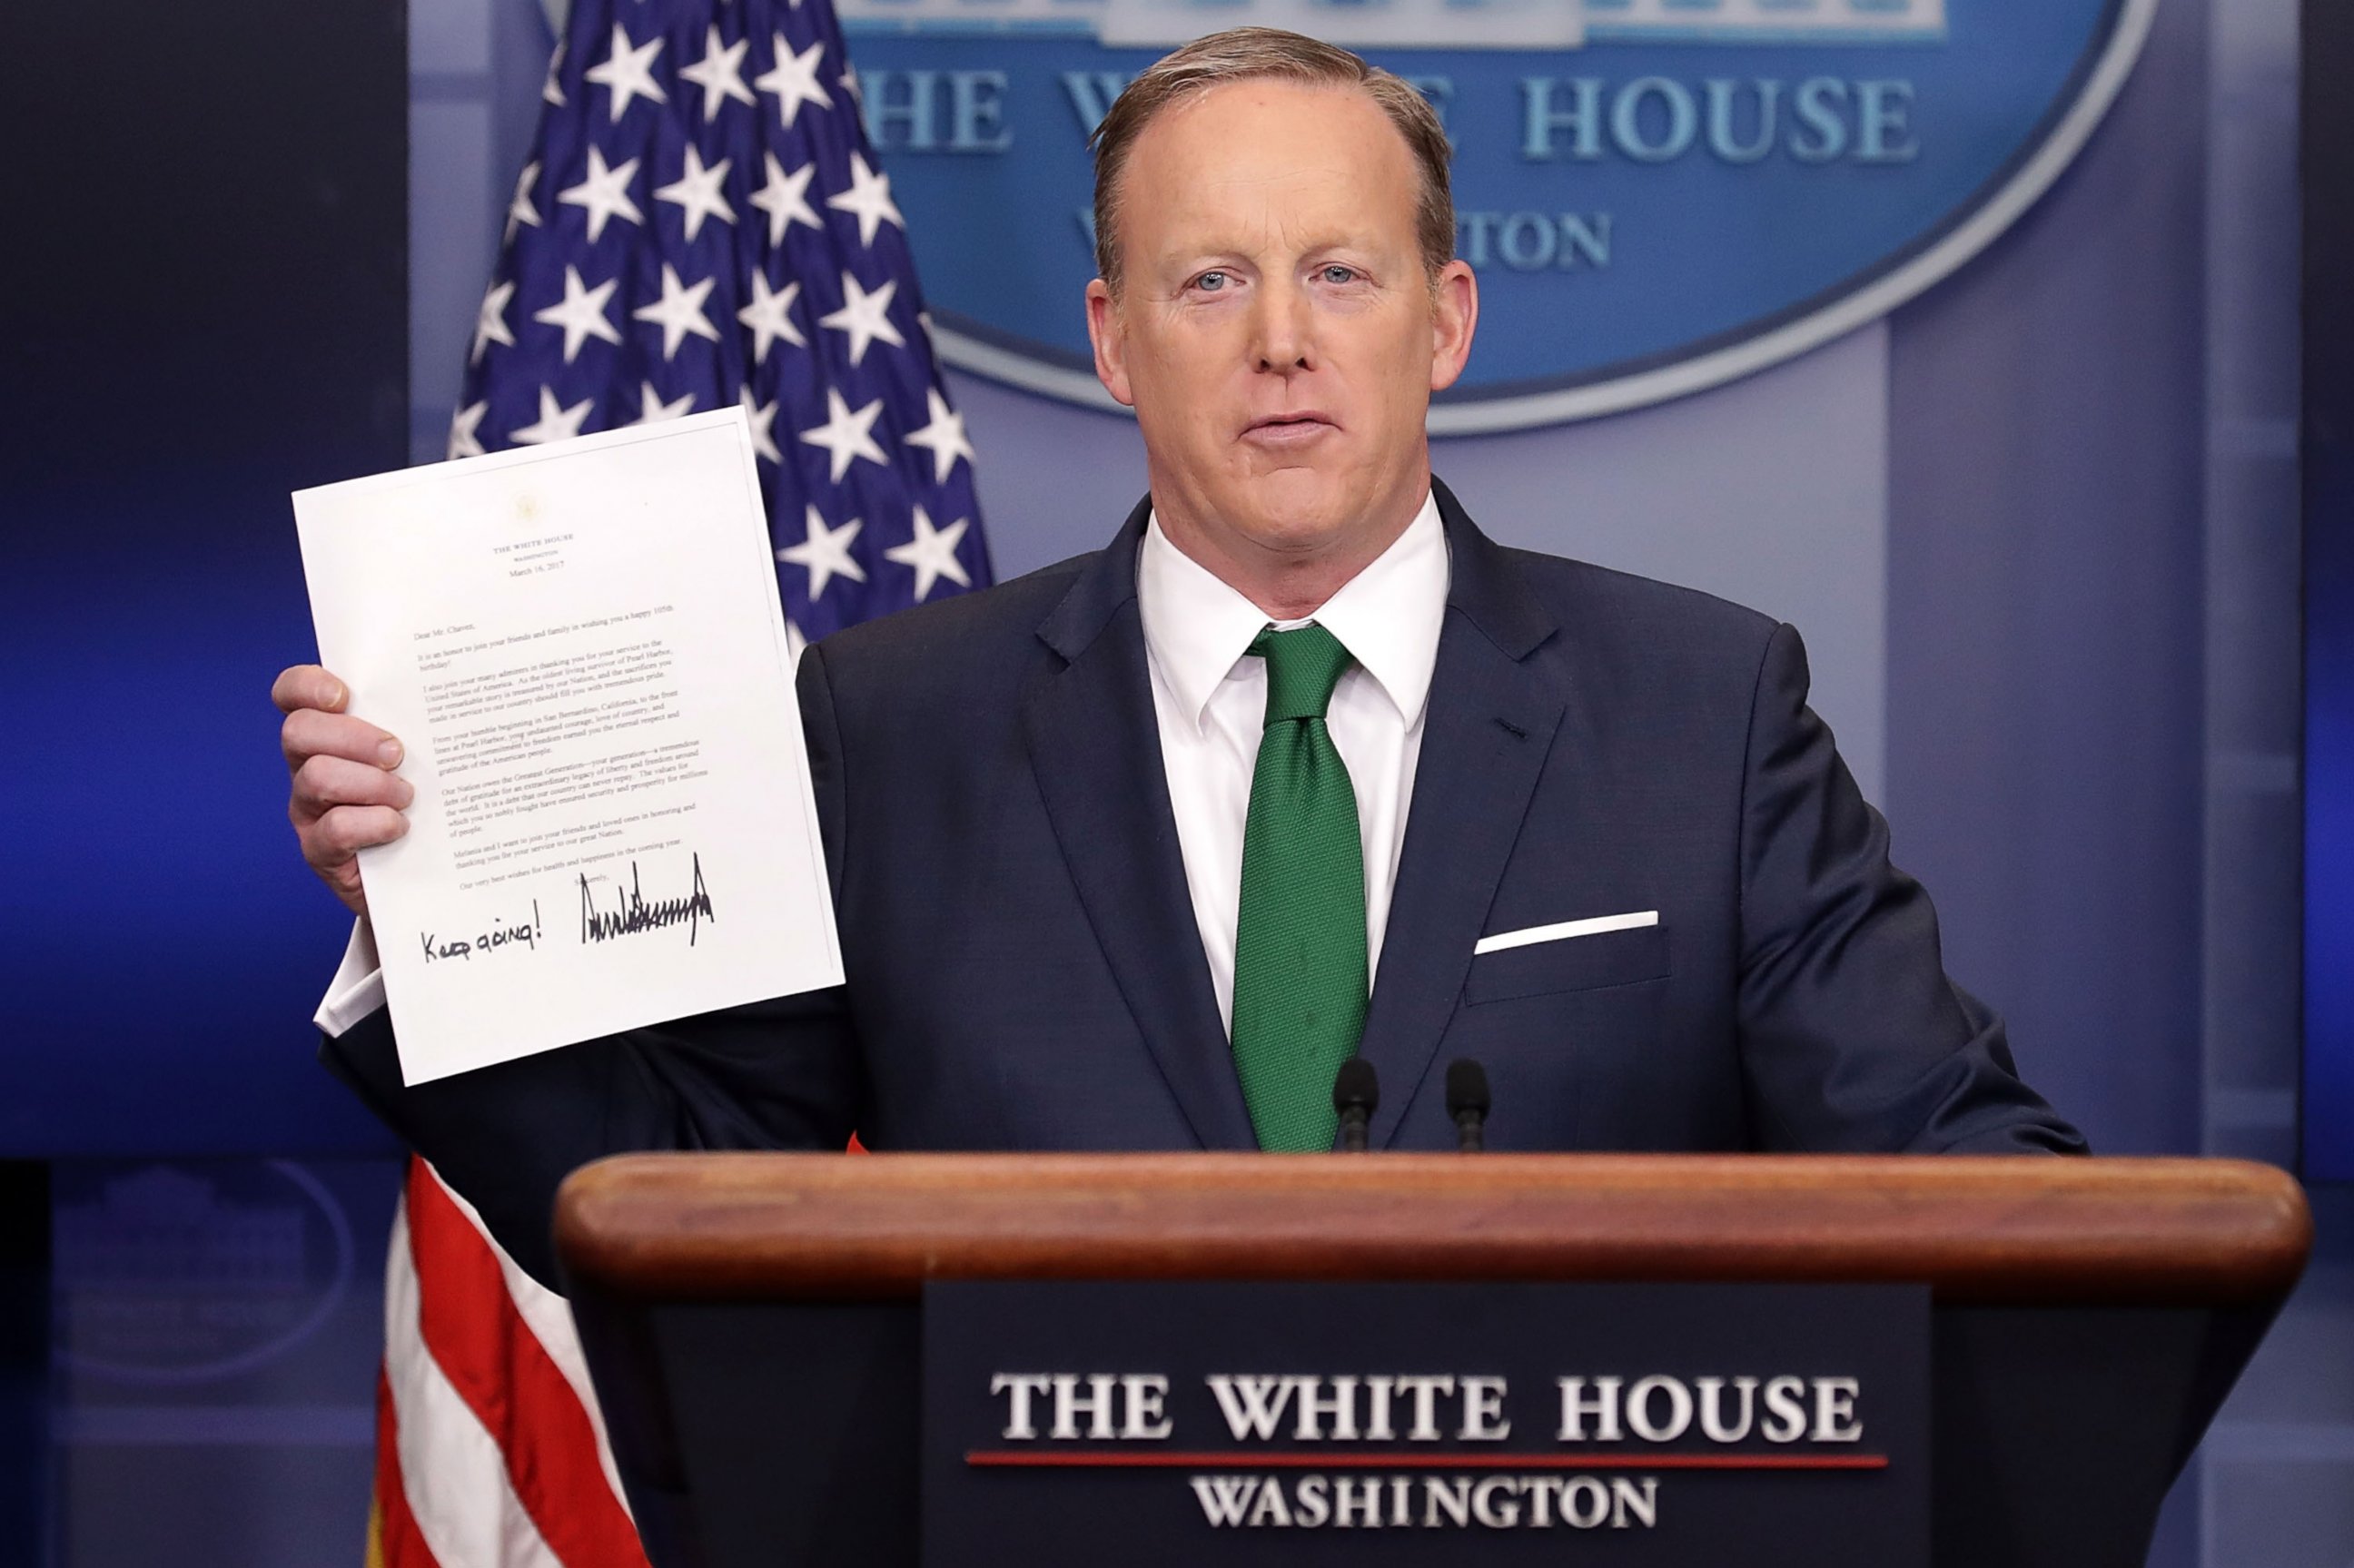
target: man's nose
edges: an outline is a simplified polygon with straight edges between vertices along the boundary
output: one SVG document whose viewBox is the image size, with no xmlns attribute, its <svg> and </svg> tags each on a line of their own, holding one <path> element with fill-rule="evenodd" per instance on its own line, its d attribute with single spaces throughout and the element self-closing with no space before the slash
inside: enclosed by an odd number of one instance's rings
<svg viewBox="0 0 2354 1568">
<path fill-rule="evenodd" d="M 1294 281 L 1272 283 L 1261 290 L 1254 321 L 1254 355 L 1257 370 L 1284 374 L 1314 368 L 1315 353 L 1313 308 L 1306 290 Z"/>
</svg>

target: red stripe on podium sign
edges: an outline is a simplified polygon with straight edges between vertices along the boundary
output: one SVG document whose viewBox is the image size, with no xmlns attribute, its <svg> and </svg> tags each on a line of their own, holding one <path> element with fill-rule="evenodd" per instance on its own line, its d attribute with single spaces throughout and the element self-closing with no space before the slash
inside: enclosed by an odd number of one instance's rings
<svg viewBox="0 0 2354 1568">
<path fill-rule="evenodd" d="M 1380 1452 L 1168 1452 L 973 1450 L 967 1453 L 966 1463 L 973 1467 L 1056 1468 L 1314 1469 L 1319 1470 L 1403 1469 L 1430 1471 L 1462 1470 L 1596 1470 L 1864 1471 L 1887 1469 L 1890 1461 L 1884 1455 L 1692 1454 L 1633 1455 L 1514 1454 L 1405 1454 Z"/>
</svg>

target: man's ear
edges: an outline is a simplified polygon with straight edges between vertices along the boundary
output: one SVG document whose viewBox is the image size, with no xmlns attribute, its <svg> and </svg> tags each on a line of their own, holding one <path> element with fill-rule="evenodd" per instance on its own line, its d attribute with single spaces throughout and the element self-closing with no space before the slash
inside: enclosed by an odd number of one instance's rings
<svg viewBox="0 0 2354 1568">
<path fill-rule="evenodd" d="M 1089 281 L 1086 291 L 1087 322 L 1094 354 L 1095 370 L 1101 383 L 1118 403 L 1125 407 L 1134 407 L 1126 363 L 1125 328 L 1118 303 L 1102 278 Z"/>
<path fill-rule="evenodd" d="M 1459 377 L 1471 349 L 1479 313 L 1477 281 L 1469 264 L 1456 259 L 1440 270 L 1434 293 L 1434 340 L 1430 387 L 1434 392 L 1447 388 Z"/>
</svg>

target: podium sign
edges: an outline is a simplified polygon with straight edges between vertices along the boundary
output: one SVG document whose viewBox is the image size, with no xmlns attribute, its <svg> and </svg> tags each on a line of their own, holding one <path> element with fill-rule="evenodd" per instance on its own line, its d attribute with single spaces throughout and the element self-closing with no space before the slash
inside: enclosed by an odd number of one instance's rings
<svg viewBox="0 0 2354 1568">
<path fill-rule="evenodd" d="M 1583 1561 L 1633 1568 L 1719 1561 L 1775 1568 L 1846 1562 L 1926 1568 L 1930 1499 L 1930 1289 L 1920 1285 L 936 1282 L 924 1288 L 922 1533 L 924 1568 L 1228 1563 L 1389 1564 Z"/>
</svg>

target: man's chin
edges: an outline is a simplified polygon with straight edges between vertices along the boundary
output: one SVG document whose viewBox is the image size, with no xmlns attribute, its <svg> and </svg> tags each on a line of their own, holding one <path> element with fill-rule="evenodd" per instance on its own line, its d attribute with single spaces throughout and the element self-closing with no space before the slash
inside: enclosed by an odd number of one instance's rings
<svg viewBox="0 0 2354 1568">
<path fill-rule="evenodd" d="M 1301 470 L 1284 470 L 1252 480 L 1235 513 L 1248 532 L 1262 546 L 1283 553 L 1313 554 L 1330 546 L 1349 527 L 1352 511 L 1340 486 L 1326 475 Z"/>
</svg>

